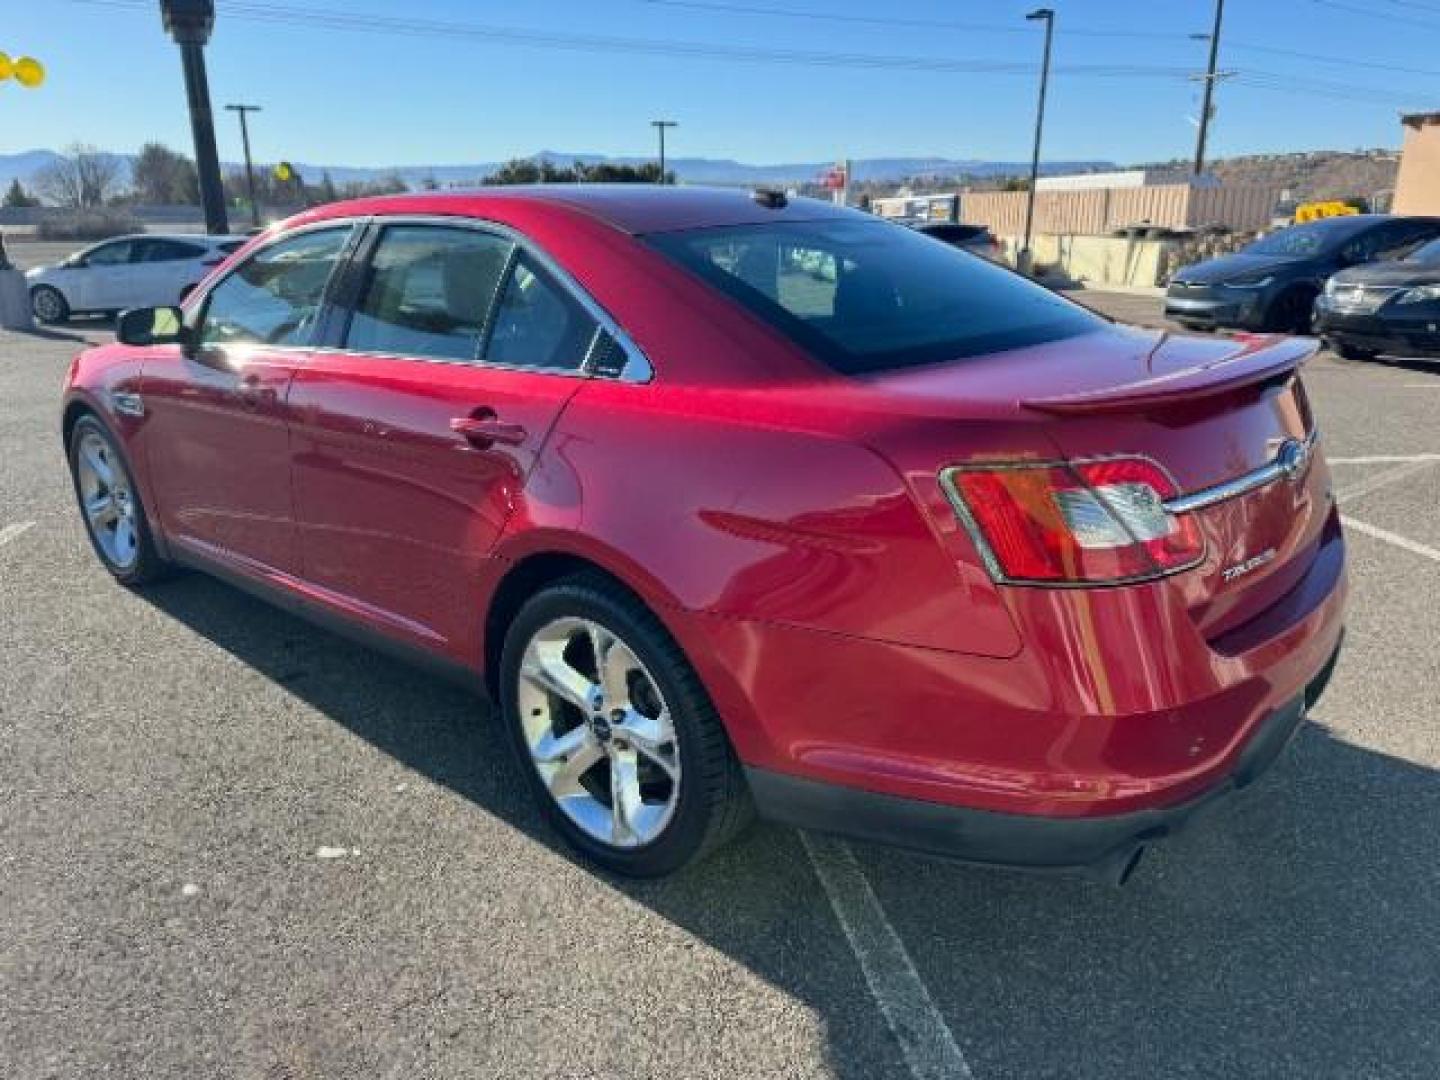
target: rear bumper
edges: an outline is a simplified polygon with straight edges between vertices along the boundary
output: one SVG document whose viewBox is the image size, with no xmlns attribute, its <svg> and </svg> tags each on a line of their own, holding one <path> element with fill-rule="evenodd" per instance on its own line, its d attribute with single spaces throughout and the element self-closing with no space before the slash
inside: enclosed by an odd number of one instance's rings
<svg viewBox="0 0 1440 1080">
<path fill-rule="evenodd" d="M 1338 644 L 1320 671 L 1300 693 L 1272 712 L 1256 727 L 1230 769 L 1208 789 L 1177 804 L 1097 817 L 1059 818 L 981 810 L 894 796 L 811 780 L 758 768 L 745 769 L 759 813 L 769 820 L 981 864 L 1037 870 L 1100 871 L 1115 876 L 1110 867 L 1129 868 L 1141 847 L 1172 834 L 1227 794 L 1243 789 L 1266 772 L 1303 726 L 1306 713 L 1323 694 L 1339 656 Z"/>
</svg>

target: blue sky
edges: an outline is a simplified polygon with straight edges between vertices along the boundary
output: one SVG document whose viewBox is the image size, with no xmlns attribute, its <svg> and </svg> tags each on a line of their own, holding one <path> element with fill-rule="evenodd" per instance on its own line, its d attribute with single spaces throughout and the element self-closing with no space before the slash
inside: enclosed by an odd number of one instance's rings
<svg viewBox="0 0 1440 1080">
<path fill-rule="evenodd" d="M 1022 18 L 1032 5 L 1002 0 L 541 0 L 266 0 L 219 0 L 220 17 L 207 53 L 214 103 L 243 100 L 264 106 L 252 132 L 257 158 L 360 165 L 445 163 L 500 159 L 542 149 L 639 155 L 652 150 L 651 117 L 676 118 L 671 154 L 770 162 L 920 155 L 1018 160 L 1028 156 L 1033 108 L 1041 30 Z M 1239 74 L 1219 87 L 1213 154 L 1398 145 L 1400 108 L 1439 108 L 1440 0 L 1228 0 L 1220 65 Z M 39 91 L 0 83 L 0 153 L 85 141 L 124 152 L 154 138 L 188 151 L 190 143 L 177 50 L 162 31 L 155 0 L 5 0 L 0 50 L 43 60 L 49 79 Z M 1212 0 L 1050 0 L 1057 13 L 1055 65 L 1044 156 L 1137 162 L 1191 154 L 1200 87 L 1182 72 L 1203 69 L 1205 44 L 1186 37 L 1209 29 Z M 706 48 L 858 54 L 1020 66 L 1022 71 L 943 71 L 747 61 L 674 50 L 677 41 Z M 634 49 L 555 48 L 501 42 L 443 23 L 670 44 L 669 56 Z M 405 21 L 407 29 L 361 32 L 323 25 L 323 12 Z M 239 136 L 232 114 L 218 113 L 221 156 L 239 159 Z M 852 21 L 712 10 L 709 5 L 840 15 Z M 1093 74 L 1116 67 L 1170 70 L 1173 76 Z M 1349 66 L 1265 49 L 1349 58 L 1371 66 Z M 1319 81 L 1308 93 L 1292 92 L 1297 80 Z"/>
</svg>

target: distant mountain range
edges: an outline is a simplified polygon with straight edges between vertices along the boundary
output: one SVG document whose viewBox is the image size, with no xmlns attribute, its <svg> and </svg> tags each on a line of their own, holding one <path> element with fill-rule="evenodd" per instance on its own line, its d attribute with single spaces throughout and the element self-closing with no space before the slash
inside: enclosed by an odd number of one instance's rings
<svg viewBox="0 0 1440 1080">
<path fill-rule="evenodd" d="M 729 159 L 682 158 L 669 159 L 666 164 L 683 182 L 735 186 L 797 184 L 815 180 L 833 163 L 749 164 Z M 1025 174 L 1029 163 L 932 157 L 856 158 L 852 161 L 855 181 L 892 182 L 912 177 L 989 177 Z M 295 162 L 297 168 L 308 182 L 318 182 L 326 171 L 336 183 L 371 180 L 396 173 L 414 187 L 430 177 L 443 186 L 477 182 L 500 167 L 502 161 L 459 164 L 371 167 Z M 56 151 L 40 149 L 11 154 L 0 154 L 0 187 L 6 187 L 17 177 L 23 185 L 57 156 Z M 640 164 L 654 160 L 648 157 L 615 157 L 599 154 L 540 151 L 529 159 L 567 166 L 578 160 L 588 163 Z M 1042 164 L 1042 172 L 1050 174 L 1107 170 L 1117 167 L 1111 161 L 1052 161 Z M 115 155 L 127 175 L 134 155 Z M 237 167 L 236 163 L 223 163 L 226 169 Z"/>
</svg>

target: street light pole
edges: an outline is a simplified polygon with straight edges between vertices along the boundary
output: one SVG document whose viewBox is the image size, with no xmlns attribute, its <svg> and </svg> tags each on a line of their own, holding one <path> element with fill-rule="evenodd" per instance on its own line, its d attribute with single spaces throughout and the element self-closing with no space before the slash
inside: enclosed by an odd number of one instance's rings
<svg viewBox="0 0 1440 1080">
<path fill-rule="evenodd" d="M 180 47 L 195 150 L 196 163 L 207 231 L 210 235 L 229 232 L 215 139 L 214 126 L 203 52 L 214 23 L 214 0 L 160 0 L 163 26 Z"/>
<path fill-rule="evenodd" d="M 227 104 L 225 108 L 238 114 L 241 129 L 249 199 L 251 205 L 252 223 L 256 229 L 261 225 L 248 130 L 247 113 L 263 111 L 260 106 L 239 104 Z"/>
<path fill-rule="evenodd" d="M 1219 45 L 1224 5 L 1224 0 L 1216 0 L 1214 23 L 1212 32 L 1209 37 L 1210 44 L 1207 73 L 1204 79 L 1203 101 L 1198 128 L 1197 144 L 1194 165 L 1194 175 L 1198 176 L 1203 172 L 1208 130 L 1212 109 L 1212 98 L 1215 84 L 1218 77 L 1217 69 Z"/>
<path fill-rule="evenodd" d="M 659 184 L 666 184 L 666 152 L 665 133 L 667 128 L 678 127 L 678 122 L 667 120 L 653 120 L 650 124 L 657 129 L 659 148 Z"/>
<path fill-rule="evenodd" d="M 1033 264 L 1031 245 L 1034 210 L 1040 157 L 1044 115 L 1050 65 L 1054 19 L 1054 10 L 1046 8 L 1041 8 L 1027 14 L 1025 18 L 1030 21 L 1043 21 L 1045 25 L 1044 48 L 1037 108 L 1029 187 L 1027 199 L 1023 244 L 1017 258 L 1017 267 L 1024 273 L 1029 273 Z"/>
</svg>

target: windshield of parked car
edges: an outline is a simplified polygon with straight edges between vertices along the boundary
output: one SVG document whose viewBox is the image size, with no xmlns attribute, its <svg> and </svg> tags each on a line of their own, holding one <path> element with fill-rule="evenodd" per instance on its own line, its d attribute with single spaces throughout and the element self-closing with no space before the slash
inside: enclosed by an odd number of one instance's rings
<svg viewBox="0 0 1440 1080">
<path fill-rule="evenodd" d="M 707 228 L 653 235 L 648 242 L 805 347 L 826 364 L 844 374 L 861 375 L 984 354 L 1073 337 L 1105 325 L 1098 316 L 1008 270 L 898 225 L 860 219 Z"/>
<path fill-rule="evenodd" d="M 1403 261 L 1408 262 L 1431 264 L 1440 263 L 1440 238 L 1423 244 L 1407 255 Z"/>
<path fill-rule="evenodd" d="M 1246 254 L 1292 256 L 1302 257 L 1316 255 L 1334 249 L 1364 229 L 1373 225 L 1375 219 L 1363 219 L 1353 216 L 1341 216 L 1316 221 L 1281 229 L 1256 241 L 1241 250 Z"/>
</svg>

